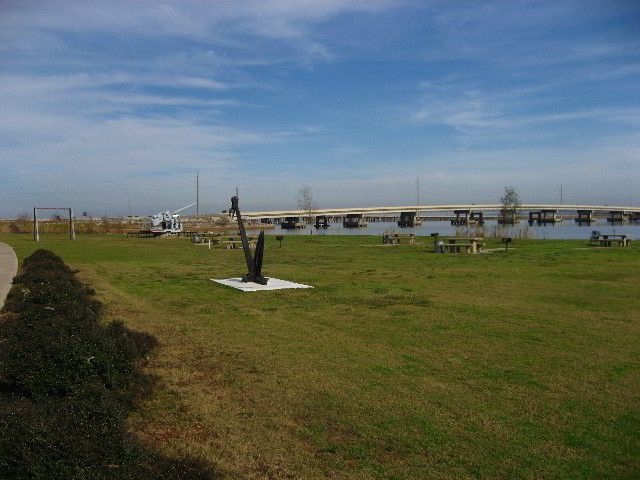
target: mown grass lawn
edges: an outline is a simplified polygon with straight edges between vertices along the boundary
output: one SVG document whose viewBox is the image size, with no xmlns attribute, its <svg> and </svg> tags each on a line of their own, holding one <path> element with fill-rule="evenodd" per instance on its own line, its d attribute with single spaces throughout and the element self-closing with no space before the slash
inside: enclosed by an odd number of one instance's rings
<svg viewBox="0 0 640 480">
<path fill-rule="evenodd" d="M 0 240 L 12 245 L 21 259 L 40 247 L 54 250 L 90 284 L 107 307 L 107 317 L 123 319 L 129 327 L 156 335 L 161 344 L 150 360 L 150 372 L 158 376 L 158 388 L 131 420 L 131 428 L 144 440 L 170 454 L 186 453 L 203 457 L 231 478 L 639 478 L 640 468 L 640 248 L 590 248 L 587 241 L 518 240 L 508 249 L 480 255 L 440 255 L 431 253 L 431 237 L 416 245 L 382 246 L 381 237 L 285 237 L 281 249 L 271 236 L 265 247 L 264 275 L 314 285 L 314 289 L 243 293 L 215 284 L 208 279 L 240 276 L 245 270 L 243 253 L 191 245 L 188 239 L 129 239 L 119 236 L 81 236 L 73 243 L 61 235 L 46 235 L 38 245 L 26 236 L 0 235 Z"/>
</svg>

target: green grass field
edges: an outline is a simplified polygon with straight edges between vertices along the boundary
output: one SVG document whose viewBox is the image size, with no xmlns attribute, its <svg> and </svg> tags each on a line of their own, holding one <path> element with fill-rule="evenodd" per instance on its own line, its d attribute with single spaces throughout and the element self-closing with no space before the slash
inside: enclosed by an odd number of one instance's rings
<svg viewBox="0 0 640 480">
<path fill-rule="evenodd" d="M 51 249 L 80 272 L 80 278 L 95 288 L 109 319 L 122 319 L 131 328 L 156 335 L 160 343 L 149 361 L 149 371 L 160 379 L 156 390 L 130 420 L 131 429 L 144 441 L 170 455 L 189 454 L 204 458 L 229 478 L 340 478 L 405 479 L 440 478 L 614 479 L 640 478 L 640 247 L 603 249 L 588 247 L 588 241 L 517 240 L 509 249 L 481 255 L 442 255 L 431 253 L 431 238 L 418 245 L 382 246 L 381 237 L 285 237 L 281 249 L 274 238 L 266 239 L 264 275 L 314 285 L 314 289 L 243 293 L 215 284 L 208 279 L 238 276 L 245 272 L 243 252 L 193 246 L 188 239 L 127 239 L 120 236 L 81 236 L 73 243 L 62 235 L 45 235 L 38 245 L 25 235 L 0 235 L 0 240 L 13 246 L 21 260 L 37 248 Z"/>
</svg>

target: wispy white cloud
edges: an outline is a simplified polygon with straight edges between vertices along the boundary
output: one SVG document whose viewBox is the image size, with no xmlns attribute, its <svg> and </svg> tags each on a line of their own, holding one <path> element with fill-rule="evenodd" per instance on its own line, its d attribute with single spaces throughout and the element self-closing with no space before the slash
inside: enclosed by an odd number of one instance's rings
<svg viewBox="0 0 640 480">
<path fill-rule="evenodd" d="M 60 51 L 65 48 L 65 40 L 54 34 L 58 32 L 80 35 L 86 32 L 103 37 L 115 44 L 126 42 L 133 52 L 159 37 L 165 43 L 172 38 L 191 42 L 194 47 L 207 45 L 211 57 L 226 62 L 249 63 L 257 61 L 251 50 L 263 56 L 261 61 L 289 61 L 296 56 L 300 62 L 332 59 L 332 52 L 313 35 L 313 27 L 334 17 L 349 12 L 360 13 L 375 12 L 398 7 L 402 3 L 385 0 L 353 1 L 335 0 L 251 0 L 234 2 L 168 1 L 144 0 L 133 2 L 116 0 L 109 2 L 94 1 L 32 2 L 28 5 L 14 4 L 4 8 L 4 15 L 0 16 L 0 29 L 4 30 L 3 37 L 20 45 L 23 52 L 30 49 Z M 225 51 L 232 51 L 235 56 L 225 58 Z M 288 57 L 277 54 L 285 48 Z M 268 48 L 279 46 L 265 51 L 264 41 Z M 24 31 L 35 32 L 25 36 Z"/>
<path fill-rule="evenodd" d="M 600 124 L 620 125 L 628 129 L 640 129 L 640 105 L 593 106 L 585 107 L 583 102 L 570 107 L 559 105 L 558 91 L 562 91 L 559 84 L 544 84 L 531 87 L 518 87 L 501 90 L 493 86 L 483 86 L 486 90 L 470 87 L 468 82 L 449 77 L 441 81 L 427 81 L 420 84 L 420 95 L 415 108 L 409 108 L 408 117 L 410 121 L 425 125 L 445 125 L 461 133 L 469 135 L 486 135 L 491 132 L 500 135 L 524 129 L 523 135 L 532 135 L 530 127 L 536 127 L 535 135 L 541 133 L 540 128 L 548 127 L 550 136 L 557 135 L 557 125 L 573 121 L 590 121 Z"/>
</svg>

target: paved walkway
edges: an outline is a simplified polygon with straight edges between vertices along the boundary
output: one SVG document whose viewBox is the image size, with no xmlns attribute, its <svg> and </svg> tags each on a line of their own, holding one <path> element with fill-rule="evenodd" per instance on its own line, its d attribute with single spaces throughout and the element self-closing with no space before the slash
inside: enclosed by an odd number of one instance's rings
<svg viewBox="0 0 640 480">
<path fill-rule="evenodd" d="M 0 309 L 3 305 L 6 297 L 12 285 L 12 281 L 18 269 L 18 261 L 14 250 L 7 244 L 0 242 Z"/>
</svg>

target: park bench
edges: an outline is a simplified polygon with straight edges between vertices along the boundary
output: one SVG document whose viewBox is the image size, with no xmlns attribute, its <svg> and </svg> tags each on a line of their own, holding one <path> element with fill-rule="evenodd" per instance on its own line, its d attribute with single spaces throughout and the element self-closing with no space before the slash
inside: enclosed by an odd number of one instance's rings
<svg viewBox="0 0 640 480">
<path fill-rule="evenodd" d="M 599 241 L 600 231 L 592 231 L 590 238 L 590 245 L 594 244 L 593 243 L 593 242 L 597 242 Z"/>
</svg>

